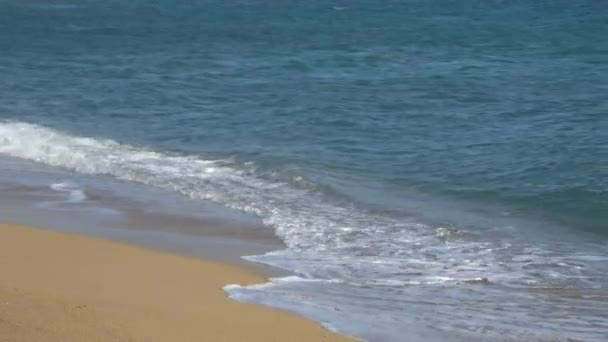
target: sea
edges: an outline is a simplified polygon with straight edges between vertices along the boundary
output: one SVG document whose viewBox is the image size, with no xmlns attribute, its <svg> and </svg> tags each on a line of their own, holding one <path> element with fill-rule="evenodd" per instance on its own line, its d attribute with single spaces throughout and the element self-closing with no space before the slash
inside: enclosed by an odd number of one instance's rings
<svg viewBox="0 0 608 342">
<path fill-rule="evenodd" d="M 608 2 L 600 0 L 109 0 L 3 0 L 0 7 L 0 219 L 56 227 L 201 255 L 210 254 L 273 270 L 268 283 L 249 286 L 226 284 L 226 295 L 234 299 L 289 310 L 314 319 L 330 329 L 368 341 L 608 341 Z"/>
</svg>

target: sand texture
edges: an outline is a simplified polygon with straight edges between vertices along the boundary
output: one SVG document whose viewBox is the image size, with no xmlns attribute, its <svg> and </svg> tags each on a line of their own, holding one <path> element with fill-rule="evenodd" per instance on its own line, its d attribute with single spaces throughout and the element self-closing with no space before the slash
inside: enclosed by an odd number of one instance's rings
<svg viewBox="0 0 608 342">
<path fill-rule="evenodd" d="M 349 338 L 332 333 L 313 322 L 293 314 L 260 306 L 241 303 L 227 298 L 221 287 L 229 283 L 247 284 L 263 282 L 265 278 L 235 266 L 172 255 L 105 240 L 8 224 L 0 224 L 0 341 L 63 341 L 271 341 L 345 341 Z"/>
</svg>

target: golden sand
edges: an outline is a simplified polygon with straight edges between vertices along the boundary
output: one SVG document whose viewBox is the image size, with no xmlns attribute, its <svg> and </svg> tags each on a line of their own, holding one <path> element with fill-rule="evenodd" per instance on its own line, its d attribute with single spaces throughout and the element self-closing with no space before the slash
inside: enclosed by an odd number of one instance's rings
<svg viewBox="0 0 608 342">
<path fill-rule="evenodd" d="M 117 341 L 345 341 L 349 339 L 326 330 L 317 324 L 297 315 L 265 307 L 241 303 L 227 298 L 222 288 L 229 283 L 248 284 L 264 282 L 265 278 L 235 266 L 167 254 L 100 239 L 62 233 L 9 224 L 0 224 L 0 341 L 54 342 Z"/>
</svg>

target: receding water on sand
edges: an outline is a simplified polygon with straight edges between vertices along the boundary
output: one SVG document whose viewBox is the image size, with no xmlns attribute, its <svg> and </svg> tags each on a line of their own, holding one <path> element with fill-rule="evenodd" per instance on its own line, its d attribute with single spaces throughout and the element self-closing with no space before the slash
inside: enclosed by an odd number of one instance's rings
<svg viewBox="0 0 608 342">
<path fill-rule="evenodd" d="M 85 177 L 66 171 L 6 158 L 0 157 L 2 164 L 0 168 L 0 220 L 7 222 L 17 222 L 30 225 L 126 241 L 135 244 L 176 253 L 241 264 L 245 262 L 248 267 L 254 266 L 268 274 L 282 274 L 283 272 L 244 261 L 241 257 L 244 253 L 263 253 L 285 246 L 256 218 L 203 202 L 194 202 L 173 194 L 145 187 L 104 178 Z"/>
</svg>

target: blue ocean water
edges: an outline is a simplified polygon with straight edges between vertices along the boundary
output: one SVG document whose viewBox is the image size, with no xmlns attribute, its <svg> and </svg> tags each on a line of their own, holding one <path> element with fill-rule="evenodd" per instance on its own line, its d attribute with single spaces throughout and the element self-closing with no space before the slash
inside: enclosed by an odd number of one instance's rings
<svg viewBox="0 0 608 342">
<path fill-rule="evenodd" d="M 226 289 L 232 297 L 292 309 L 316 318 L 337 329 L 371 340 L 406 340 L 403 335 L 425 326 L 419 337 L 444 333 L 482 338 L 602 340 L 608 333 L 608 278 L 608 40 L 608 8 L 603 1 L 476 1 L 470 0 L 244 1 L 9 1 L 0 2 L 0 150 L 2 154 L 91 175 L 102 175 L 150 185 L 257 215 L 289 248 L 249 259 L 288 269 L 299 275 L 256 287 Z"/>
</svg>

